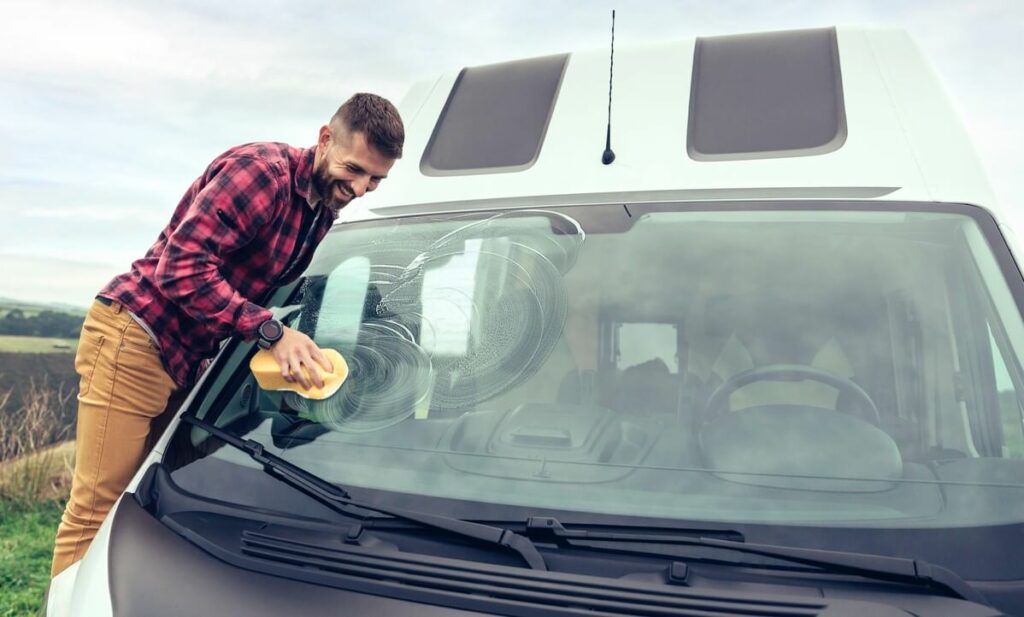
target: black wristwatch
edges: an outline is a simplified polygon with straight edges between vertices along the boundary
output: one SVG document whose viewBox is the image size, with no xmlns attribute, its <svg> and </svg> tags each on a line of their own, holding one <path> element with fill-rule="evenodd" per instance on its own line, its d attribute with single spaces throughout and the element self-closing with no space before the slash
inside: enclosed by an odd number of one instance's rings
<svg viewBox="0 0 1024 617">
<path fill-rule="evenodd" d="M 284 327 L 280 321 L 276 319 L 268 319 L 259 325 L 257 331 L 258 336 L 257 343 L 261 349 L 269 349 L 278 341 L 283 337 Z"/>
</svg>

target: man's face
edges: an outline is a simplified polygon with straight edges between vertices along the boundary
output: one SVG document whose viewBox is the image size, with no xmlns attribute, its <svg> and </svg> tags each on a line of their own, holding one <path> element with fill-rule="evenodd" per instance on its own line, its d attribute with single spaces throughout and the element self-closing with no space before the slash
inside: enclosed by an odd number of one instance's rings
<svg viewBox="0 0 1024 617">
<path fill-rule="evenodd" d="M 333 130 L 328 126 L 321 127 L 316 161 L 312 177 L 312 182 L 324 205 L 336 212 L 356 198 L 376 189 L 379 184 L 387 175 L 395 160 L 378 153 L 368 142 L 363 133 L 340 130 Z"/>
</svg>

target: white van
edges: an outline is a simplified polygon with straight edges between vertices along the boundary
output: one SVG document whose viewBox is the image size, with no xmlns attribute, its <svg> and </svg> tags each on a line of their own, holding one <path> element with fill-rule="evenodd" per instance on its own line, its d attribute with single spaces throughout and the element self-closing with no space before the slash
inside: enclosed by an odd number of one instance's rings
<svg viewBox="0 0 1024 617">
<path fill-rule="evenodd" d="M 337 396 L 320 402 L 258 389 L 247 367 L 254 346 L 229 341 L 104 525 L 84 560 L 53 580 L 48 615 L 294 615 L 989 615 L 1024 613 L 1024 424 L 1024 279 L 1013 256 L 1010 234 L 965 133 L 927 65 L 905 34 L 886 31 L 820 29 L 708 38 L 615 53 L 610 135 L 614 162 L 602 162 L 608 133 L 609 55 L 604 49 L 469 68 L 414 86 L 401 107 L 407 126 L 406 154 L 386 184 L 329 234 L 302 280 L 266 299 L 284 319 L 347 358 L 352 374 Z"/>
</svg>

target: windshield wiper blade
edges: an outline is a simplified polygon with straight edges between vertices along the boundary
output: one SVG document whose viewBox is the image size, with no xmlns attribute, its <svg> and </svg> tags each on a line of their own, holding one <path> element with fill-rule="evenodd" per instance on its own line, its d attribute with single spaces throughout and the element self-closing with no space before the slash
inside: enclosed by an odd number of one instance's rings
<svg viewBox="0 0 1024 617">
<path fill-rule="evenodd" d="M 741 541 L 698 536 L 598 531 L 583 529 L 567 529 L 556 519 L 548 517 L 532 517 L 527 520 L 525 535 L 530 538 L 551 540 L 560 545 L 577 548 L 602 549 L 608 544 L 617 544 L 620 552 L 654 555 L 676 558 L 684 557 L 675 552 L 661 551 L 634 546 L 634 544 L 668 544 L 718 548 L 792 562 L 830 572 L 853 575 L 884 581 L 944 588 L 965 600 L 988 606 L 988 601 L 979 591 L 952 570 L 923 560 L 841 551 L 748 543 Z"/>
<path fill-rule="evenodd" d="M 568 529 L 556 518 L 535 516 L 527 518 L 526 531 L 528 536 L 537 539 L 543 537 L 550 540 L 569 539 L 593 539 L 643 543 L 666 543 L 693 544 L 701 539 L 720 539 L 743 543 L 745 539 L 743 534 L 738 530 L 726 528 L 702 527 L 656 527 L 649 525 L 593 523 L 571 523 L 573 529 Z M 600 531 L 590 529 L 599 527 Z"/>
<path fill-rule="evenodd" d="M 975 588 L 953 571 L 945 567 L 922 560 L 853 552 L 759 544 L 751 544 L 711 538 L 701 538 L 701 545 L 718 547 L 745 553 L 787 560 L 826 570 L 901 583 L 908 583 L 945 588 L 965 600 L 988 606 L 986 598 Z"/>
<path fill-rule="evenodd" d="M 548 570 L 545 561 L 531 540 L 508 529 L 421 512 L 394 508 L 384 508 L 356 500 L 344 489 L 307 470 L 266 451 L 264 444 L 256 440 L 240 438 L 192 415 L 182 415 L 182 421 L 200 428 L 229 445 L 247 454 L 255 461 L 261 464 L 264 471 L 319 501 L 336 512 L 364 520 L 368 518 L 363 511 L 374 512 L 486 543 L 493 544 L 517 553 L 534 570 Z"/>
</svg>

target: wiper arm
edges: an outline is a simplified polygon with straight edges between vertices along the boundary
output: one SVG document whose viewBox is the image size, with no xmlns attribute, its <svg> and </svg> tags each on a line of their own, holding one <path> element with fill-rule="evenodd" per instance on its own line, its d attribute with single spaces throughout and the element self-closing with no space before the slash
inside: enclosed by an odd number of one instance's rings
<svg viewBox="0 0 1024 617">
<path fill-rule="evenodd" d="M 253 460 L 261 464 L 264 471 L 319 501 L 336 512 L 362 519 L 369 518 L 360 510 L 373 512 L 408 521 L 482 542 L 499 546 L 517 553 L 532 569 L 547 570 L 545 561 L 531 540 L 508 529 L 415 511 L 379 507 L 353 499 L 347 491 L 311 472 L 266 451 L 263 444 L 255 440 L 240 438 L 192 415 L 182 415 L 182 421 L 200 428 L 229 445 L 248 454 Z"/>
<path fill-rule="evenodd" d="M 640 533 L 595 531 L 583 529 L 566 529 L 557 519 L 545 517 L 532 517 L 527 520 L 525 536 L 535 539 L 547 539 L 568 547 L 599 549 L 610 543 L 618 544 L 622 552 L 650 554 L 679 558 L 678 553 L 630 546 L 635 543 L 684 545 L 717 548 L 778 559 L 813 567 L 826 571 L 860 576 L 877 580 L 944 588 L 965 600 L 985 605 L 990 605 L 982 594 L 961 577 L 950 569 L 921 560 L 851 552 L 748 543 L 742 541 L 696 536 Z"/>
</svg>

